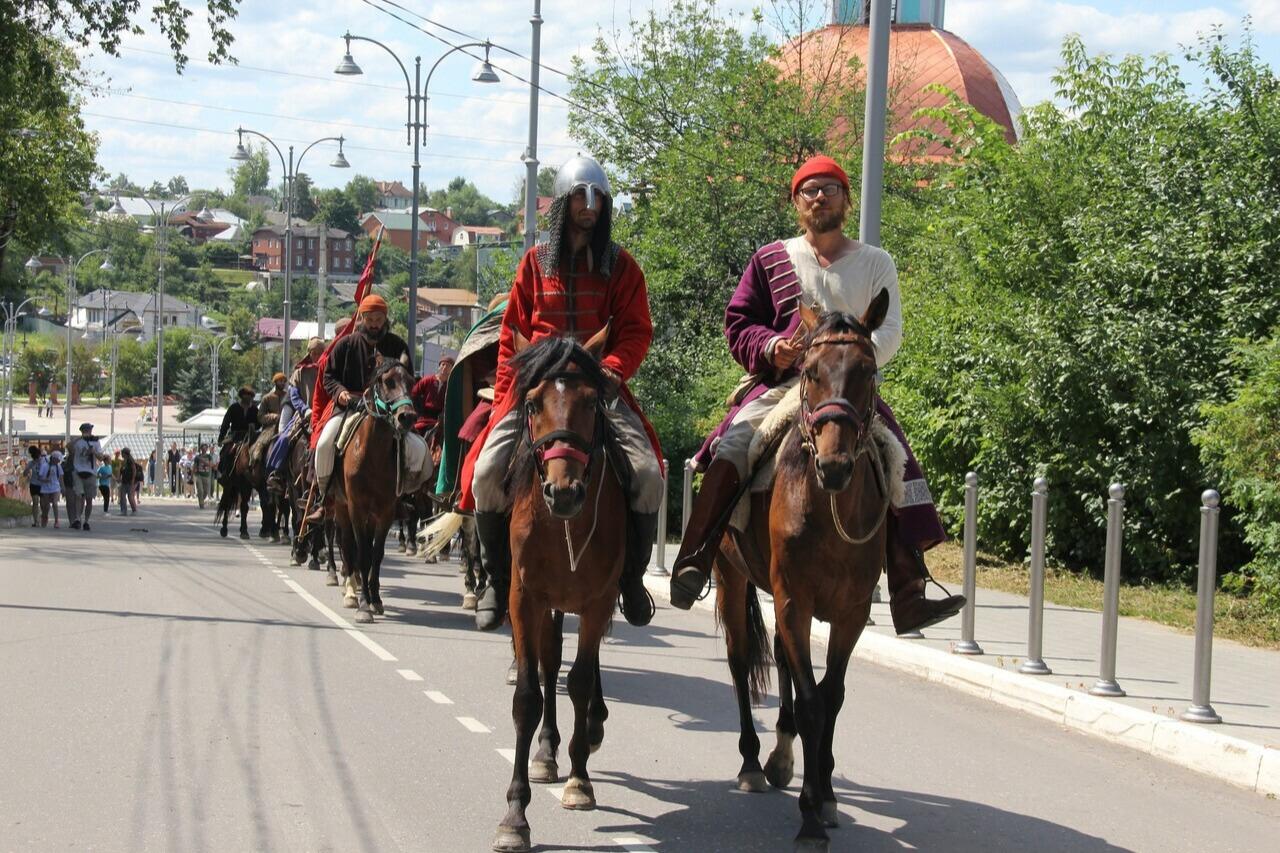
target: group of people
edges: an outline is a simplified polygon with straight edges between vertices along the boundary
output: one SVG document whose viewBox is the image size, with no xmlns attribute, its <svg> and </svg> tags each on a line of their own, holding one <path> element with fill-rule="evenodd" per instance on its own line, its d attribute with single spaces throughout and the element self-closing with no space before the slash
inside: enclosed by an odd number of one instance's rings
<svg viewBox="0 0 1280 853">
<path fill-rule="evenodd" d="M 112 456 L 103 451 L 99 439 L 93 435 L 93 424 L 80 425 L 79 434 L 65 449 L 56 448 L 47 452 L 37 445 L 29 446 L 20 479 L 27 487 L 32 513 L 32 527 L 48 527 L 51 514 L 54 528 L 61 528 L 60 507 L 65 501 L 66 517 L 69 528 L 88 532 L 95 503 L 101 499 L 103 514 L 109 512 L 114 489 L 119 498 L 121 515 L 129 509 L 135 514 L 142 481 L 142 469 L 126 448 Z"/>
</svg>

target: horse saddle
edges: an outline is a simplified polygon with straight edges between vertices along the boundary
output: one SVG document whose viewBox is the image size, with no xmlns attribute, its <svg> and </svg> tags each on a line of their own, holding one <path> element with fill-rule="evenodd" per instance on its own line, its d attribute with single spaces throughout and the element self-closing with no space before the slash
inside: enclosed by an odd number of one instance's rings
<svg viewBox="0 0 1280 853">
<path fill-rule="evenodd" d="M 335 445 L 336 454 L 340 455 L 344 452 L 352 437 L 368 414 L 364 407 L 343 413 L 343 418 Z"/>
<path fill-rule="evenodd" d="M 796 384 L 769 414 L 754 435 L 748 453 L 749 487 L 739 500 L 730 519 L 730 526 L 744 533 L 750 520 L 751 494 L 771 491 L 776 475 L 777 455 L 786 442 L 787 432 L 794 427 L 800 415 L 801 406 L 800 385 Z M 905 496 L 904 482 L 907 457 L 906 452 L 899 440 L 882 420 L 875 417 L 872 421 L 872 438 L 878 448 L 889 484 L 891 506 L 900 506 Z"/>
</svg>

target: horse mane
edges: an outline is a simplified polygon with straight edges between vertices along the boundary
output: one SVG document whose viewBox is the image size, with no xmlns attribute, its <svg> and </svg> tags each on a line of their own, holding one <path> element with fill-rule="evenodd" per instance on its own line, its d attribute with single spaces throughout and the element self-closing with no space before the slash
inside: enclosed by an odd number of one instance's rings
<svg viewBox="0 0 1280 853">
<path fill-rule="evenodd" d="M 569 372 L 571 367 L 576 367 L 583 380 L 600 392 L 605 386 L 605 376 L 596 359 L 572 338 L 547 337 L 532 345 L 511 359 L 510 364 L 515 373 L 515 383 L 512 392 L 519 412 L 529 392 L 548 377 Z M 525 490 L 532 487 L 535 462 L 527 430 L 523 430 L 504 482 L 504 488 L 509 498 L 514 500 Z"/>
<path fill-rule="evenodd" d="M 805 342 L 806 346 L 828 333 L 836 333 L 855 334 L 871 340 L 871 333 L 858 318 L 851 314 L 837 311 L 835 312 L 827 312 L 820 315 L 818 323 L 812 328 L 806 338 Z"/>
</svg>

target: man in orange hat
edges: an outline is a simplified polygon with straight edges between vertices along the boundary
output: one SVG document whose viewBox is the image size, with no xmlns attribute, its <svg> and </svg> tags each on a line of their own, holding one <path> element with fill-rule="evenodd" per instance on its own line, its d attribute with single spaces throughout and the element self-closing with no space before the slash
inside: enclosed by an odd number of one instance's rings
<svg viewBox="0 0 1280 853">
<path fill-rule="evenodd" d="M 374 374 L 378 358 L 398 360 L 412 373 L 412 356 L 404 340 L 389 330 L 387 302 L 378 294 L 369 294 L 359 304 L 355 331 L 337 341 L 329 353 L 325 371 L 318 381 L 323 383 L 336 412 L 345 412 L 346 408 L 359 402 Z M 316 447 L 315 464 L 318 488 L 318 498 L 315 503 L 316 508 L 308 518 L 308 523 L 318 523 L 324 518 L 324 500 L 334 465 L 336 444 L 343 418 L 331 416 L 325 423 Z"/>
<path fill-rule="evenodd" d="M 752 438 L 766 418 L 799 381 L 798 365 L 802 352 L 798 337 L 800 299 L 820 313 L 838 311 L 862 317 L 874 297 L 887 290 L 889 297 L 888 314 L 872 335 L 878 366 L 883 368 L 897 351 L 902 339 L 902 316 L 895 261 L 885 250 L 846 237 L 843 230 L 851 204 L 850 183 L 844 170 L 830 157 L 818 155 L 803 163 L 792 178 L 791 196 L 803 235 L 769 244 L 756 251 L 726 309 L 725 331 L 733 357 L 755 381 L 708 440 L 696 460 L 705 472 L 672 574 L 672 604 L 687 610 L 705 586 L 734 502 L 749 475 L 748 458 Z M 877 397 L 877 413 L 908 451 L 903 500 L 887 517 L 887 572 L 894 626 L 899 634 L 926 627 L 957 613 L 965 602 L 961 595 L 933 601 L 925 596 L 926 580 L 931 580 L 921 554 L 946 538 L 922 472 L 888 406 Z"/>
</svg>

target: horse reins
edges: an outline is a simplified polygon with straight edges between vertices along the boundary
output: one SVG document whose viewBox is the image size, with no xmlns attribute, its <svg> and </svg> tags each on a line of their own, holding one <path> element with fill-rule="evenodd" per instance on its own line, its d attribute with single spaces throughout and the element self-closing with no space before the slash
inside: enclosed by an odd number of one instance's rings
<svg viewBox="0 0 1280 853">
<path fill-rule="evenodd" d="M 810 456 L 817 472 L 816 432 L 827 422 L 845 421 L 852 424 L 856 431 L 852 463 L 855 467 L 860 458 L 865 455 L 871 459 L 873 473 L 883 500 L 877 521 L 864 536 L 855 537 L 848 534 L 840 520 L 835 493 L 830 493 L 829 500 L 834 527 L 841 539 L 849 545 L 861 545 L 871 540 L 884 524 L 890 502 L 887 491 L 881 453 L 872 435 L 872 426 L 877 418 L 874 406 L 875 389 L 873 385 L 865 416 L 846 398 L 836 397 L 821 401 L 814 407 L 810 407 L 806 393 L 808 377 L 802 370 L 800 384 L 800 417 L 797 424 L 803 446 Z M 851 345 L 860 342 L 860 337 L 830 335 L 811 342 L 808 347 Z M 871 336 L 860 329 L 864 338 Z"/>
</svg>

